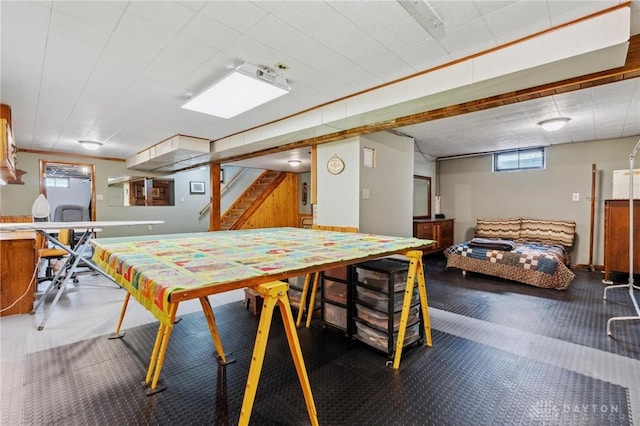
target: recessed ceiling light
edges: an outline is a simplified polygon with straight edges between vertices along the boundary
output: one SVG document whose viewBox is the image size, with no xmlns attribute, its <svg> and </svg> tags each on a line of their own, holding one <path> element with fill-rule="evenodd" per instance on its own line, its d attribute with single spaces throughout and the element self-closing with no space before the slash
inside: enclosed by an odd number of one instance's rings
<svg viewBox="0 0 640 426">
<path fill-rule="evenodd" d="M 570 122 L 570 118 L 564 117 L 560 117 L 552 119 L 544 120 L 537 123 L 540 126 L 547 131 L 555 131 L 560 129 L 564 127 L 569 120 Z"/>
<path fill-rule="evenodd" d="M 99 149 L 102 145 L 102 143 L 96 141 L 86 140 L 80 140 L 79 142 L 85 149 L 90 150 L 95 150 Z"/>
<path fill-rule="evenodd" d="M 289 164 L 293 167 L 298 167 L 301 163 L 301 161 L 299 160 L 288 160 Z"/>
</svg>

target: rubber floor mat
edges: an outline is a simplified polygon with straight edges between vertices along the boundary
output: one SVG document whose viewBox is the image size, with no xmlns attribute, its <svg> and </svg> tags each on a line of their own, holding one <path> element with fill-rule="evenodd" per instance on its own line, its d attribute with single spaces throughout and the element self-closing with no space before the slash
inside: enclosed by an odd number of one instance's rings
<svg viewBox="0 0 640 426">
<path fill-rule="evenodd" d="M 554 425 L 632 424 L 626 388 L 434 330 L 433 347 L 415 346 L 405 350 L 400 370 L 396 371 L 385 366 L 386 356 L 338 333 L 322 328 L 317 321 L 311 329 L 299 329 L 299 335 L 320 422 L 324 425 L 495 425 L 503 424 Z M 208 329 L 202 313 L 187 314 L 174 328 L 162 373 L 167 390 L 147 397 L 141 384 L 157 330 L 157 323 L 129 329 L 122 340 L 108 340 L 104 336 L 25 356 L 22 382 L 12 390 L 22 395 L 20 410 L 11 410 L 11 419 L 3 411 L 1 424 L 96 425 L 100 424 L 139 425 L 215 425 L 237 424 L 258 322 L 238 302 L 214 308 L 225 352 L 237 361 L 225 367 L 218 367 Z M 254 425 L 294 425 L 309 424 L 303 397 L 279 316 L 275 315 L 251 420 Z"/>
</svg>

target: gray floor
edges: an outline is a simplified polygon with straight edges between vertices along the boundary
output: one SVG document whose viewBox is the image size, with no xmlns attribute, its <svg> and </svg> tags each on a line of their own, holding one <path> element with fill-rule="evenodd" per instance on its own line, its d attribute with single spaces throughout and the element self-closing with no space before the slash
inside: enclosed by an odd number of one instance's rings
<svg viewBox="0 0 640 426">
<path fill-rule="evenodd" d="M 78 275 L 78 283 L 69 285 L 52 312 L 44 329 L 39 332 L 37 329 L 51 304 L 53 294 L 49 295 L 48 299 L 34 315 L 14 315 L 0 318 L 0 362 L 4 365 L 5 361 L 22 358 L 28 354 L 112 333 L 115 329 L 126 292 L 104 276 L 89 274 Z M 122 327 L 122 330 L 157 321 L 149 312 L 131 298 Z M 243 300 L 244 294 L 241 289 L 209 298 L 213 307 Z M 178 316 L 201 310 L 199 302 L 195 300 L 181 303 L 179 307 Z M 40 283 L 42 290 L 47 283 Z"/>
<path fill-rule="evenodd" d="M 406 372 L 414 369 L 426 358 L 438 363 L 438 357 L 446 355 L 462 359 L 465 349 L 468 355 L 485 353 L 488 359 L 476 360 L 474 364 L 487 365 L 493 360 L 510 361 L 521 368 L 530 365 L 546 371 L 536 389 L 536 398 L 524 402 L 526 414 L 518 418 L 521 424 L 632 424 L 640 418 L 640 321 L 614 325 L 612 338 L 605 335 L 606 319 L 613 315 L 630 314 L 634 312 L 625 290 L 616 290 L 603 302 L 601 276 L 598 272 L 576 271 L 577 278 L 567 292 L 534 288 L 474 275 L 462 278 L 458 271 L 445 269 L 442 260 L 428 262 L 427 275 L 430 311 L 435 344 L 423 357 L 413 358 L 408 354 L 405 363 Z M 65 347 L 112 333 L 125 292 L 101 276 L 82 275 L 78 285 L 69 287 L 52 314 L 44 330 L 36 331 L 45 308 L 34 315 L 20 315 L 0 318 L 0 400 L 2 412 L 1 425 L 21 419 L 20 425 L 39 423 L 25 416 L 23 389 L 29 386 L 29 376 L 34 368 L 33 361 L 52 348 Z M 606 382 L 626 389 L 628 401 L 621 413 L 615 403 L 597 404 L 575 391 L 580 385 L 567 385 L 567 394 L 562 393 L 563 383 L 550 385 L 546 395 L 543 388 L 557 375 Z M 154 318 L 135 302 L 131 302 L 125 319 L 124 330 L 155 322 Z M 244 293 L 237 291 L 211 299 L 212 306 L 228 305 L 221 311 L 243 316 L 241 302 Z M 303 330 L 299 333 L 304 347 L 319 338 L 332 342 L 316 331 L 310 334 Z M 178 314 L 186 316 L 200 310 L 199 303 L 182 303 Z M 467 369 L 466 365 L 455 365 L 451 372 L 464 371 L 464 378 L 480 373 L 485 379 L 492 374 Z M 487 391 L 516 389 L 523 385 L 516 383 L 495 383 Z M 333 372 L 324 368 L 322 375 L 310 372 L 312 385 Z M 369 360 L 367 351 L 354 354 L 368 362 L 378 363 L 376 354 Z M 433 419 L 433 423 L 456 424 L 452 413 L 441 422 Z M 355 362 L 353 357 L 342 357 L 343 366 Z M 319 414 L 323 406 L 321 388 L 318 392 Z M 446 401 L 463 407 L 469 400 Z M 382 369 L 379 374 L 382 381 L 389 379 Z M 81 419 L 75 418 L 68 424 L 82 424 Z M 299 386 L 294 384 L 293 396 L 299 394 Z M 560 421 L 548 421 L 553 413 L 562 414 L 552 418 Z M 521 383 L 537 383 L 532 377 Z M 419 423 L 432 423 L 425 416 Z M 148 328 L 147 334 L 153 337 L 153 328 Z M 317 362 L 309 359 L 310 369 Z M 349 365 L 349 370 L 357 369 L 358 365 Z M 503 408 L 498 401 L 495 409 Z M 497 418 L 509 418 L 508 413 Z M 238 304 L 237 313 L 232 304 Z M 441 386 L 447 387 L 446 379 Z M 249 322 L 248 333 L 252 333 Z"/>
</svg>

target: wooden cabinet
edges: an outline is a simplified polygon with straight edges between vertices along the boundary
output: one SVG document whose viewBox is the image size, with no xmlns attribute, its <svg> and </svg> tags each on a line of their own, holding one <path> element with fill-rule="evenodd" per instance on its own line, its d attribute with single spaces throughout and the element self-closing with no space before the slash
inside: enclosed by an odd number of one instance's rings
<svg viewBox="0 0 640 426">
<path fill-rule="evenodd" d="M 604 224 L 605 228 L 604 243 L 604 280 L 609 281 L 609 276 L 610 272 L 629 272 L 629 200 L 618 199 L 620 200 L 605 200 L 605 213 Z M 633 262 L 634 268 L 634 273 L 640 273 L 640 200 L 634 200 L 633 211 L 634 219 L 633 226 L 634 230 L 633 243 L 634 258 Z"/>
<path fill-rule="evenodd" d="M 434 246 L 429 250 L 424 250 L 424 254 L 429 254 L 439 252 L 444 250 L 453 244 L 454 237 L 454 219 L 425 219 L 421 220 L 414 220 L 414 237 L 424 239 L 435 240 L 436 242 Z"/>
<path fill-rule="evenodd" d="M 33 232 L 17 233 L 1 233 L 0 238 L 0 310 L 0 316 L 4 316 L 32 312 L 35 293 L 32 281 L 36 265 L 35 242 Z M 6 310 L 11 305 L 19 299 L 15 305 Z"/>
<path fill-rule="evenodd" d="M 3 118 L 0 121 L 0 177 L 3 181 L 16 180 L 16 175 L 15 173 L 17 160 L 17 147 L 13 138 L 10 125 L 7 119 Z"/>
</svg>

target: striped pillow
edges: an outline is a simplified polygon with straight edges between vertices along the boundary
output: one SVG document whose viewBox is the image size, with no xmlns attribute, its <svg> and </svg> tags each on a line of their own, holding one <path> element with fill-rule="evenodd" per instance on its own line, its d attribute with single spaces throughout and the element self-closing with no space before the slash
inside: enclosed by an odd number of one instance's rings
<svg viewBox="0 0 640 426">
<path fill-rule="evenodd" d="M 481 238 L 490 238 L 497 239 L 514 240 L 520 238 L 521 218 L 478 218 L 475 231 L 475 236 Z"/>
<path fill-rule="evenodd" d="M 576 225 L 574 221 L 554 220 L 544 220 L 527 218 L 523 218 L 520 234 L 520 240 L 530 242 L 535 242 L 551 244 L 559 244 L 566 247 L 571 247 L 573 244 Z"/>
</svg>

